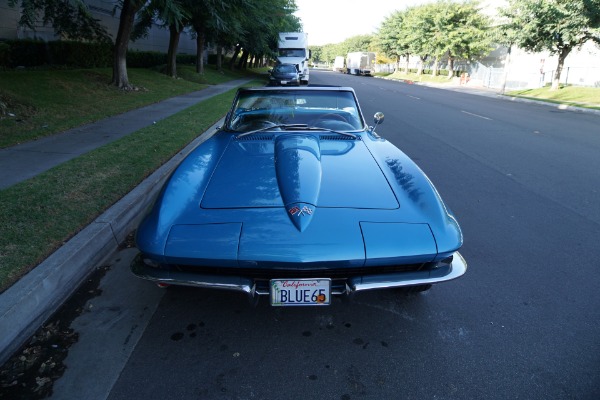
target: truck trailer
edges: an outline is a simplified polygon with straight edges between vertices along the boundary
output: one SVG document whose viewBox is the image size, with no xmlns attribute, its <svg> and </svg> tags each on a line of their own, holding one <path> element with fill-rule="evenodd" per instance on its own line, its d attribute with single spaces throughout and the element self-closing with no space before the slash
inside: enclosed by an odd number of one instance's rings
<svg viewBox="0 0 600 400">
<path fill-rule="evenodd" d="M 346 61 L 346 70 L 348 74 L 361 75 L 370 75 L 374 70 L 374 66 L 376 58 L 376 53 L 372 52 L 353 52 L 347 54 Z"/>
<path fill-rule="evenodd" d="M 295 64 L 300 76 L 300 80 L 301 84 L 308 84 L 309 80 L 309 68 L 308 61 L 310 57 L 310 51 L 308 47 L 308 34 L 303 32 L 281 32 L 279 35 L 277 61 L 282 64 Z"/>
<path fill-rule="evenodd" d="M 336 56 L 334 62 L 334 64 L 332 70 L 336 72 L 346 72 L 345 62 L 345 58 L 342 56 Z"/>
</svg>

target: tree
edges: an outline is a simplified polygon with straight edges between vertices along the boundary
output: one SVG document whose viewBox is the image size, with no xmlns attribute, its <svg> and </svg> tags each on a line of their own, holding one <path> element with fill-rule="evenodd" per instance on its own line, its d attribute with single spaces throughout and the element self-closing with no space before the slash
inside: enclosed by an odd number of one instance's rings
<svg viewBox="0 0 600 400">
<path fill-rule="evenodd" d="M 374 35 L 365 34 L 367 35 L 358 35 L 351 37 L 347 39 L 342 43 L 340 47 L 346 50 L 344 53 L 363 51 L 370 51 L 375 49 L 374 43 Z"/>
<path fill-rule="evenodd" d="M 193 28 L 196 39 L 196 72 L 201 74 L 204 73 L 203 56 L 205 45 L 209 40 L 216 42 L 218 50 L 217 67 L 220 70 L 220 50 L 223 46 L 222 39 L 223 35 L 229 34 L 233 36 L 238 36 L 242 33 L 239 21 L 241 13 L 240 8 L 247 0 L 223 1 L 225 0 L 181 0 L 186 10 L 190 15 L 190 24 Z"/>
<path fill-rule="evenodd" d="M 400 33 L 405 39 L 408 44 L 408 52 L 419 57 L 420 61 L 417 73 L 420 76 L 423 72 L 423 67 L 425 62 L 434 50 L 434 35 L 435 31 L 433 18 L 435 15 L 435 10 L 431 4 L 408 8 L 404 13 L 401 27 L 402 31 Z"/>
<path fill-rule="evenodd" d="M 410 53 L 410 43 L 408 40 L 403 28 L 403 23 L 405 12 L 396 11 L 385 19 L 382 23 L 375 38 L 376 46 L 387 56 L 395 59 L 398 66 L 400 66 L 400 59 L 403 55 L 406 60 L 405 69 L 405 73 L 408 73 L 408 64 Z"/>
<path fill-rule="evenodd" d="M 505 19 L 491 29 L 491 34 L 493 42 L 499 45 L 507 47 L 507 54 L 504 61 L 504 67 L 501 88 L 501 93 L 504 93 L 506 88 L 507 79 L 510 67 L 512 50 L 515 45 L 520 34 L 519 29 L 512 21 Z"/>
<path fill-rule="evenodd" d="M 509 6 L 500 10 L 500 14 L 508 18 L 509 22 L 505 25 L 507 32 L 518 33 L 515 43 L 520 47 L 531 52 L 547 51 L 558 56 L 557 66 L 553 76 L 551 90 L 559 89 L 560 79 L 565 60 L 572 50 L 581 47 L 585 42 L 592 41 L 600 45 L 600 0 L 509 0 Z"/>
<path fill-rule="evenodd" d="M 310 51 L 313 62 L 326 62 L 326 61 L 323 56 L 323 46 L 309 46 Z"/>
<path fill-rule="evenodd" d="M 491 44 L 490 25 L 488 18 L 480 13 L 477 2 L 471 1 L 461 3 L 440 3 L 442 7 L 440 14 L 445 31 L 445 35 L 440 44 L 443 54 L 447 56 L 448 60 L 448 76 L 451 77 L 453 73 L 453 69 L 455 58 L 470 60 L 476 57 L 487 54 L 492 50 Z"/>
<path fill-rule="evenodd" d="M 121 11 L 119 21 L 119 26 L 113 52 L 113 71 L 111 84 L 125 90 L 129 90 L 133 88 L 129 83 L 126 61 L 126 55 L 128 50 L 128 46 L 133 27 L 135 16 L 145 3 L 145 0 L 123 0 L 121 4 Z"/>
<path fill-rule="evenodd" d="M 442 0 L 437 2 L 409 8 L 401 12 L 395 12 L 383 22 L 378 32 L 377 45 L 388 55 L 398 59 L 402 56 L 406 57 L 407 64 L 404 70 L 408 70 L 408 58 L 411 54 L 420 57 L 418 75 L 422 74 L 424 61 L 430 57 L 434 57 L 433 74 L 436 75 L 440 58 L 448 59 L 448 76 L 452 77 L 455 59 L 465 59 L 469 60 L 488 53 L 491 49 L 491 38 L 488 33 L 489 27 L 489 20 L 478 10 L 478 3 L 474 1 L 466 1 L 459 3 Z"/>
<path fill-rule="evenodd" d="M 51 25 L 57 35 L 65 39 L 91 41 L 97 41 L 106 42 L 111 40 L 104 26 L 101 25 L 98 20 L 92 17 L 86 4 L 81 0 L 8 0 L 9 7 L 21 6 L 21 16 L 19 24 L 35 31 L 35 27 L 39 21 L 44 25 Z"/>
<path fill-rule="evenodd" d="M 189 14 L 183 7 L 181 0 L 154 0 L 147 3 L 138 14 L 138 20 L 131 35 L 131 40 L 136 40 L 142 37 L 146 37 L 153 24 L 157 22 L 162 23 L 161 26 L 169 30 L 169 42 L 167 54 L 167 64 L 165 74 L 173 78 L 177 78 L 176 60 L 178 45 L 181 34 L 187 24 L 189 24 Z"/>
<path fill-rule="evenodd" d="M 9 5 L 14 7 L 18 2 L 23 10 L 20 24 L 33 29 L 39 15 L 42 14 L 42 24 L 51 24 L 57 34 L 65 38 L 95 41 L 110 41 L 110 37 L 96 19 L 92 18 L 85 3 L 81 0 L 9 0 Z M 121 88 L 130 89 L 126 66 L 126 54 L 134 20 L 136 14 L 146 2 L 146 0 L 122 0 L 120 4 L 121 12 L 118 31 L 113 52 L 113 74 L 111 82 Z"/>
<path fill-rule="evenodd" d="M 260 58 L 267 57 L 271 58 L 275 56 L 278 45 L 278 33 L 300 31 L 302 28 L 299 19 L 293 15 L 297 8 L 294 0 L 247 0 L 241 10 L 240 19 L 242 34 L 238 37 L 225 36 L 235 47 L 235 52 L 230 62 L 230 68 L 234 68 L 236 61 L 238 69 L 247 66 L 247 61 L 254 56 Z M 241 53 L 241 60 L 236 59 Z"/>
</svg>

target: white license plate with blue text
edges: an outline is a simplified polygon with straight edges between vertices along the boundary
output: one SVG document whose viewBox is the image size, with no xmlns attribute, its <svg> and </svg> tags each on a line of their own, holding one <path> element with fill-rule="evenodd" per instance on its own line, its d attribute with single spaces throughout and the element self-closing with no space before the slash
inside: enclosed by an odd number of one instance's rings
<svg viewBox="0 0 600 400">
<path fill-rule="evenodd" d="M 331 279 L 277 279 L 270 281 L 270 287 L 271 305 L 276 306 L 305 306 L 330 305 L 331 289 Z"/>
</svg>

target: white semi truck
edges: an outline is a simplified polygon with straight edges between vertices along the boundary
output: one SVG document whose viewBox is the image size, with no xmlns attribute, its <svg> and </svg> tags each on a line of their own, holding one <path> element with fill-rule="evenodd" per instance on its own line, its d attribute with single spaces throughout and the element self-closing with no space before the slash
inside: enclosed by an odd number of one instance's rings
<svg viewBox="0 0 600 400">
<path fill-rule="evenodd" d="M 277 61 L 282 64 L 295 64 L 299 72 L 301 84 L 308 84 L 309 80 L 309 68 L 308 61 L 311 55 L 308 46 L 308 34 L 303 32 L 281 32 L 279 35 L 278 52 Z"/>
<path fill-rule="evenodd" d="M 376 53 L 372 52 L 353 52 L 347 54 L 346 61 L 346 69 L 348 74 L 361 75 L 371 75 L 372 72 L 374 72 L 374 66 L 376 59 Z"/>
</svg>

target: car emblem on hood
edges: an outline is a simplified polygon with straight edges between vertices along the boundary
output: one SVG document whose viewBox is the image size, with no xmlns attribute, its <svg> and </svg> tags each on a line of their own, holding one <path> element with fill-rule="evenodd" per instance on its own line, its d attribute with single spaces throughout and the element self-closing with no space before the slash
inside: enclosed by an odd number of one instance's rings
<svg viewBox="0 0 600 400">
<path fill-rule="evenodd" d="M 313 211 L 314 210 L 308 207 L 309 206 L 304 206 L 301 208 L 297 206 L 295 206 L 288 210 L 288 212 L 293 216 L 300 216 L 298 217 L 312 215 Z"/>
<path fill-rule="evenodd" d="M 309 225 L 314 215 L 315 211 L 315 206 L 308 203 L 295 203 L 291 204 L 288 204 L 286 208 L 289 217 L 291 221 L 297 229 L 301 232 Z"/>
</svg>

